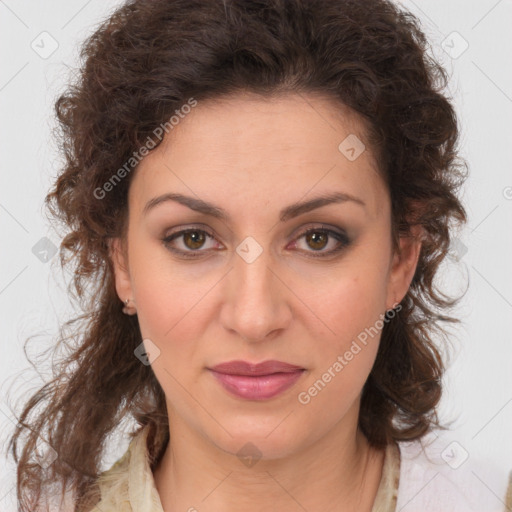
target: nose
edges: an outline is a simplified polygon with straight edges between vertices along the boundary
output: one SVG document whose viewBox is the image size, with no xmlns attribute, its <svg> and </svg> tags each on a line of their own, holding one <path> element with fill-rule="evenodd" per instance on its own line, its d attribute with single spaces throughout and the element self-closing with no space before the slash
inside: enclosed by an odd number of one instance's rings
<svg viewBox="0 0 512 512">
<path fill-rule="evenodd" d="M 225 291 L 225 296 L 221 314 L 221 321 L 224 327 L 250 343 L 268 340 L 287 328 L 291 320 L 291 313 L 288 301 L 291 293 L 279 273 L 278 266 L 273 263 L 268 251 L 264 250 L 254 261 L 246 260 L 238 254 L 234 255 L 233 269 L 228 273 Z"/>
</svg>

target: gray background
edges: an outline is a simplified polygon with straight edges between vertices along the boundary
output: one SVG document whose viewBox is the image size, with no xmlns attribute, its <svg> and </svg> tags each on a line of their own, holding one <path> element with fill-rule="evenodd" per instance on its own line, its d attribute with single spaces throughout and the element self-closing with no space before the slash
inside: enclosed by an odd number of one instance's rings
<svg viewBox="0 0 512 512">
<path fill-rule="evenodd" d="M 442 419 L 452 421 L 451 430 L 442 435 L 446 445 L 455 441 L 457 449 L 472 459 L 491 459 L 503 475 L 512 468 L 512 373 L 510 369 L 512 358 L 511 328 L 512 324 L 512 243 L 510 234 L 512 223 L 512 129 L 509 121 L 512 108 L 512 42 L 510 34 L 512 0 L 493 0 L 407 1 L 402 4 L 419 17 L 432 44 L 432 52 L 446 67 L 451 76 L 449 91 L 454 100 L 461 123 L 461 149 L 470 166 L 470 175 L 463 196 L 469 215 L 469 223 L 460 234 L 442 274 L 447 289 L 454 293 L 461 292 L 469 281 L 469 289 L 456 312 L 463 323 L 451 331 L 455 349 L 445 381 L 446 389 L 441 408 Z M 35 355 L 53 343 L 59 326 L 74 312 L 65 291 L 69 276 L 63 276 L 51 249 L 59 244 L 59 235 L 52 230 L 44 215 L 43 199 L 61 162 L 52 139 L 54 100 L 78 60 L 78 45 L 119 2 L 94 0 L 45 2 L 0 0 L 0 126 L 1 154 L 0 217 L 1 247 L 0 258 L 0 310 L 2 330 L 0 368 L 1 401 L 0 406 L 0 511 L 14 510 L 14 465 L 11 459 L 4 460 L 6 441 L 14 422 L 12 408 L 51 375 L 49 356 L 41 357 L 35 369 L 29 365 L 23 352 L 23 344 L 29 336 L 35 336 L 29 346 L 29 354 Z M 495 501 L 494 482 L 475 477 L 475 483 Z M 105 460 L 106 467 L 125 449 L 124 439 Z"/>
</svg>

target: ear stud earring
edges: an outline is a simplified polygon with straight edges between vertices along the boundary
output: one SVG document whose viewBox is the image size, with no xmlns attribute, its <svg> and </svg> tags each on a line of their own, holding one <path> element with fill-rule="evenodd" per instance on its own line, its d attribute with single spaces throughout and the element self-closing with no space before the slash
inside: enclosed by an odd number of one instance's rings
<svg viewBox="0 0 512 512">
<path fill-rule="evenodd" d="M 122 309 L 123 313 L 128 315 L 132 315 L 136 314 L 136 312 L 135 307 L 129 307 L 128 305 L 131 299 L 126 299 L 123 303 L 124 305 Z"/>
</svg>

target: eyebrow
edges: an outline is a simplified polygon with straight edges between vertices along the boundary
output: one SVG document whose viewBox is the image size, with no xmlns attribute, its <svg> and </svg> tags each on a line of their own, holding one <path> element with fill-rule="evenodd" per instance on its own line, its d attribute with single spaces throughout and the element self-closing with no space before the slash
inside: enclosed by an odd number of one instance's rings
<svg viewBox="0 0 512 512">
<path fill-rule="evenodd" d="M 351 202 L 358 204 L 364 208 L 366 205 L 362 200 L 350 194 L 339 192 L 324 194 L 309 200 L 294 203 L 282 209 L 279 216 L 281 222 L 287 221 L 300 215 L 329 204 Z M 171 201 L 179 203 L 193 210 L 212 217 L 225 221 L 229 220 L 229 214 L 223 209 L 215 205 L 196 198 L 177 193 L 167 193 L 151 199 L 146 204 L 143 210 L 143 215 L 145 215 L 156 206 L 165 202 Z"/>
</svg>

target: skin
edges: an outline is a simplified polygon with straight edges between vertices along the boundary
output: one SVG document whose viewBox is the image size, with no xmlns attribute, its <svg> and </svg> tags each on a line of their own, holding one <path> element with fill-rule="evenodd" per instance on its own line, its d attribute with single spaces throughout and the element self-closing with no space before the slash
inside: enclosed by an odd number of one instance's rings
<svg viewBox="0 0 512 512">
<path fill-rule="evenodd" d="M 372 448 L 357 427 L 361 392 L 376 357 L 380 335 L 375 336 L 306 406 L 298 401 L 298 394 L 309 389 L 350 347 L 352 341 L 406 295 L 417 264 L 421 241 L 414 237 L 400 238 L 400 253 L 394 253 L 391 238 L 390 196 L 369 147 L 352 162 L 337 147 L 350 133 L 365 141 L 365 124 L 356 114 L 324 97 L 292 94 L 266 98 L 246 94 L 200 103 L 166 136 L 163 142 L 140 163 L 129 189 L 127 245 L 117 238 L 111 244 L 118 298 L 132 298 L 143 338 L 155 344 L 161 352 L 151 366 L 166 395 L 171 440 L 153 476 L 165 510 L 236 511 L 286 510 L 291 511 L 371 511 L 382 473 L 383 452 Z M 257 362 L 275 358 L 307 369 L 298 382 L 284 393 L 266 401 L 243 400 L 227 393 L 206 368 L 235 359 Z M 211 202 L 226 210 L 231 219 L 223 221 L 197 212 L 170 200 L 143 214 L 147 201 L 166 192 L 180 193 Z M 335 191 L 353 195 L 364 202 L 364 206 L 352 201 L 327 205 L 281 223 L 278 211 L 292 203 Z M 172 253 L 161 241 L 167 234 L 191 227 L 211 229 L 215 238 L 205 235 L 203 246 L 182 235 L 170 245 L 184 251 L 204 251 L 200 258 L 187 260 Z M 334 237 L 316 244 L 301 234 L 320 223 L 347 234 L 351 242 L 335 255 L 315 258 L 313 254 L 326 253 L 340 245 Z M 263 251 L 251 264 L 238 255 L 236 249 L 248 235 L 255 239 Z M 262 457 L 249 468 L 235 454 L 250 441 Z"/>
</svg>

